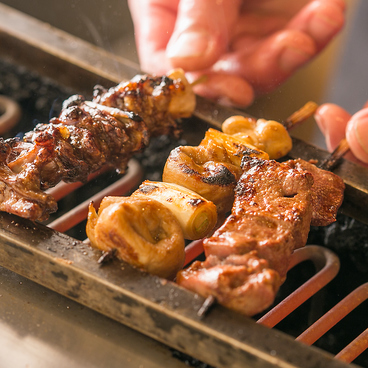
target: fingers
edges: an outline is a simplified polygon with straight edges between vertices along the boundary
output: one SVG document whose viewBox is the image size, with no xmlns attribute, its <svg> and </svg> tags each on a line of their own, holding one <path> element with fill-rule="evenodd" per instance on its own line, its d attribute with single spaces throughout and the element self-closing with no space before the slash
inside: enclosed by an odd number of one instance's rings
<svg viewBox="0 0 368 368">
<path fill-rule="evenodd" d="M 214 65 L 213 70 L 217 72 L 236 74 L 240 75 L 251 83 L 255 90 L 259 93 L 266 93 L 276 88 L 285 80 L 289 77 L 298 69 L 313 58 L 317 51 L 314 41 L 307 35 L 300 31 L 286 30 L 274 34 L 263 41 L 253 48 L 251 53 L 238 51 L 234 53 L 226 55 L 222 58 Z"/>
<path fill-rule="evenodd" d="M 334 104 L 322 104 L 317 110 L 314 116 L 317 123 L 322 133 L 325 135 L 327 148 L 329 151 L 333 151 L 345 136 L 345 132 L 347 124 L 351 116 L 349 113 L 342 108 Z"/>
<path fill-rule="evenodd" d="M 345 4 L 344 0 L 316 0 L 304 7 L 288 24 L 284 30 L 273 34 L 263 39 L 251 36 L 235 38 L 232 45 L 234 52 L 223 57 L 214 65 L 213 70 L 224 73 L 238 74 L 250 82 L 258 94 L 262 94 L 272 91 L 299 69 L 314 58 L 341 29 L 344 23 L 344 16 Z M 275 25 L 270 21 L 270 27 L 276 27 L 280 19 L 274 18 Z"/>
<path fill-rule="evenodd" d="M 180 0 L 174 32 L 168 44 L 166 56 L 167 55 L 173 67 L 180 67 L 189 71 L 200 70 L 211 66 L 227 49 L 230 37 L 230 29 L 237 19 L 241 2 L 240 0 L 224 1 L 202 0 Z"/>
<path fill-rule="evenodd" d="M 298 30 L 305 33 L 313 39 L 319 51 L 325 47 L 331 40 L 343 27 L 345 20 L 345 0 L 317 0 L 312 2 L 302 9 L 289 23 L 286 28 L 289 29 Z"/>
<path fill-rule="evenodd" d="M 177 11 L 179 0 L 128 0 L 129 7 L 134 25 L 136 44 L 142 70 L 148 72 L 153 72 L 159 74 L 163 74 L 172 68 L 166 56 L 166 48 L 175 26 Z"/>
<path fill-rule="evenodd" d="M 357 113 L 353 115 L 347 125 L 346 133 L 346 137 L 350 148 L 354 155 L 361 161 L 368 164 L 368 108 L 364 108 Z"/>
<path fill-rule="evenodd" d="M 243 78 L 239 76 L 216 73 L 208 73 L 205 80 L 194 87 L 195 93 L 225 105 L 232 106 L 245 107 L 251 105 L 254 99 L 254 92 L 252 86 Z M 201 76 L 197 73 L 190 73 L 190 80 L 197 80 Z"/>
<path fill-rule="evenodd" d="M 337 105 L 331 104 L 324 104 L 318 108 L 315 114 L 315 119 L 320 129 L 326 138 L 326 144 L 329 151 L 332 151 L 344 137 L 346 137 L 351 153 L 346 155 L 345 157 L 354 161 L 358 161 L 361 163 L 368 163 L 368 108 L 364 108 L 352 116 L 346 111 Z"/>
</svg>

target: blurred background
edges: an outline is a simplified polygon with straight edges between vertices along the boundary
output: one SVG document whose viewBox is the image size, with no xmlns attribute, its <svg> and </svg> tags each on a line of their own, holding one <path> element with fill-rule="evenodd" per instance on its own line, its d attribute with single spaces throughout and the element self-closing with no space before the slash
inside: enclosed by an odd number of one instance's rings
<svg viewBox="0 0 368 368">
<path fill-rule="evenodd" d="M 360 109 L 368 97 L 366 85 L 365 73 L 368 57 L 367 37 L 368 33 L 368 2 L 360 0 L 347 0 L 348 13 L 346 26 L 344 30 L 317 59 L 302 69 L 277 90 L 257 100 L 246 112 L 257 117 L 279 120 L 284 119 L 297 109 L 310 100 L 320 103 L 327 102 L 338 103 L 352 113 Z M 135 46 L 133 26 L 126 0 L 101 0 L 97 1 L 83 0 L 65 0 L 61 1 L 45 0 L 0 0 L 5 4 L 13 7 L 115 54 L 138 63 L 138 58 Z M 324 139 L 314 122 L 311 120 L 292 131 L 293 135 L 325 148 Z"/>
</svg>

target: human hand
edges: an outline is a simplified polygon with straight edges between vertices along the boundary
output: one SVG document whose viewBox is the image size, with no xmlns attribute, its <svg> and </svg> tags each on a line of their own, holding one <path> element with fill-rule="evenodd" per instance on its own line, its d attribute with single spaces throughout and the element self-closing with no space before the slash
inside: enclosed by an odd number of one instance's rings
<svg viewBox="0 0 368 368">
<path fill-rule="evenodd" d="M 345 0 L 231 0 L 128 0 L 135 28 L 137 47 L 142 69 L 147 72 L 162 74 L 175 67 L 182 67 L 192 81 L 205 74 L 208 79 L 194 87 L 197 93 L 220 102 L 244 107 L 250 105 L 257 95 L 271 91 L 277 87 L 297 70 L 316 56 L 340 30 L 344 23 Z"/>
<path fill-rule="evenodd" d="M 333 151 L 338 145 L 341 140 L 346 137 L 350 151 L 344 157 L 364 165 L 364 166 L 368 166 L 368 101 L 361 110 L 353 115 L 351 115 L 342 108 L 334 104 L 324 104 L 319 107 L 315 114 L 315 119 L 321 131 L 326 136 L 326 143 L 328 150 Z"/>
</svg>

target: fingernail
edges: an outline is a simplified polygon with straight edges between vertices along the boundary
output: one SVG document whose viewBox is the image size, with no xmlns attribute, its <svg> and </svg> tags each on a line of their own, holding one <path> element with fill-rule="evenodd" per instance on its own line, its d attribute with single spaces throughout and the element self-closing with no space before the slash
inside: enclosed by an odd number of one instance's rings
<svg viewBox="0 0 368 368">
<path fill-rule="evenodd" d="M 328 37 L 336 33 L 337 30 L 341 28 L 342 24 L 342 20 L 336 18 L 335 11 L 331 16 L 326 12 L 318 12 L 310 21 L 309 28 L 314 34 L 319 36 L 324 35 L 324 37 Z"/>
<path fill-rule="evenodd" d="M 208 48 L 210 41 L 210 35 L 206 32 L 197 32 L 192 31 L 183 33 L 175 40 L 171 40 L 168 46 L 167 53 L 168 58 L 175 58 L 196 57 L 201 56 L 205 54 Z"/>
<path fill-rule="evenodd" d="M 288 73 L 292 72 L 304 64 L 313 56 L 303 50 L 291 47 L 286 47 L 282 53 L 279 62 L 280 67 L 283 71 Z"/>
</svg>

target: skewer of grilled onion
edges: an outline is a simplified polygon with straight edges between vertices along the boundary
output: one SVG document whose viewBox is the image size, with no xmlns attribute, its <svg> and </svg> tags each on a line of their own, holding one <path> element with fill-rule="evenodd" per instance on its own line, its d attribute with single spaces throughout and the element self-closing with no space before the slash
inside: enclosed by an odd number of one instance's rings
<svg viewBox="0 0 368 368">
<path fill-rule="evenodd" d="M 242 157 L 247 156 L 268 159 L 268 154 L 251 145 L 244 140 L 234 136 L 226 134 L 211 128 L 206 131 L 205 136 L 199 145 L 195 147 L 189 146 L 181 146 L 171 151 L 164 168 L 162 177 L 164 182 L 174 183 L 185 187 L 197 193 L 215 204 L 219 213 L 224 213 L 230 210 L 232 205 L 234 194 L 234 189 L 237 181 L 242 173 L 241 164 Z"/>
<path fill-rule="evenodd" d="M 116 250 L 117 257 L 138 268 L 154 275 L 169 279 L 173 279 L 178 271 L 183 267 L 185 256 L 184 250 L 185 244 L 183 233 L 180 225 L 172 212 L 158 201 L 148 198 L 138 197 L 105 197 L 102 202 L 97 213 L 92 203 L 90 204 L 86 229 L 87 235 L 93 247 L 105 251 Z"/>
<path fill-rule="evenodd" d="M 176 217 L 182 228 L 185 239 L 192 240 L 200 239 L 209 234 L 216 224 L 217 220 L 217 210 L 215 205 L 198 194 L 182 186 L 176 184 L 163 182 L 155 182 L 147 180 L 141 184 L 138 190 L 132 194 L 132 198 L 150 198 L 158 201 L 170 210 Z"/>
</svg>

